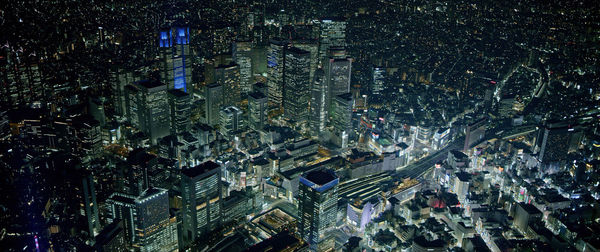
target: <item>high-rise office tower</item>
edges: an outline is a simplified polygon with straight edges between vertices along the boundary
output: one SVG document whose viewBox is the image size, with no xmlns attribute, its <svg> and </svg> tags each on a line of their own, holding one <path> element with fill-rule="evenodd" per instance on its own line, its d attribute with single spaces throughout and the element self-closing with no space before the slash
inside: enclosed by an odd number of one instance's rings
<svg viewBox="0 0 600 252">
<path fill-rule="evenodd" d="M 165 84 L 155 81 L 145 80 L 136 82 L 126 88 L 127 98 L 127 116 L 130 122 L 141 130 L 149 135 L 152 143 L 156 144 L 158 138 L 164 137 L 170 133 L 169 129 L 170 123 L 170 111 L 167 96 L 167 88 Z"/>
<path fill-rule="evenodd" d="M 114 67 L 110 70 L 111 92 L 112 98 L 111 96 L 112 104 L 107 102 L 107 105 L 111 105 L 115 114 L 121 116 L 126 116 L 127 107 L 126 106 L 126 96 L 125 87 L 130 84 L 144 79 L 146 73 L 152 69 L 151 63 L 146 65 L 138 65 L 134 67 L 123 67 L 119 65 L 119 67 Z"/>
<path fill-rule="evenodd" d="M 308 120 L 310 97 L 310 81 L 309 77 L 310 65 L 310 52 L 293 47 L 287 50 L 284 71 L 285 84 L 284 91 L 284 98 L 283 102 L 284 106 L 284 114 L 287 119 L 297 122 L 303 122 Z"/>
<path fill-rule="evenodd" d="M 176 222 L 174 218 L 170 218 L 169 207 L 169 200 L 167 190 L 159 188 L 147 188 L 141 195 L 137 196 L 120 193 L 115 193 L 111 195 L 107 201 L 111 209 L 112 217 L 113 221 L 122 220 L 126 238 L 129 244 L 138 251 L 175 251 L 178 247 L 178 234 Z"/>
<path fill-rule="evenodd" d="M 569 146 L 571 142 L 571 139 L 574 135 L 575 130 L 572 126 L 565 122 L 547 122 L 544 126 L 539 129 L 536 144 L 536 148 L 539 152 L 538 158 L 542 164 L 559 163 L 557 162 L 565 161 L 569 150 Z"/>
<path fill-rule="evenodd" d="M 327 56 L 327 52 L 330 47 L 346 47 L 345 38 L 345 34 L 346 26 L 347 22 L 342 18 L 324 18 L 318 21 L 319 29 L 319 60 L 323 60 Z"/>
<path fill-rule="evenodd" d="M 309 243 L 311 251 L 326 251 L 334 248 L 334 242 L 329 231 L 335 227 L 337 212 L 338 191 L 337 190 L 339 179 L 332 170 L 315 170 L 304 174 L 300 177 L 298 201 L 298 214 L 299 218 L 298 231 L 303 239 Z"/>
<path fill-rule="evenodd" d="M 472 145 L 478 142 L 485 137 L 485 133 L 487 124 L 487 119 L 486 117 L 482 117 L 482 118 L 474 120 L 471 122 L 467 124 L 465 135 L 465 140 L 464 144 L 463 151 L 467 151 Z"/>
<path fill-rule="evenodd" d="M 212 126 L 218 125 L 220 116 L 220 111 L 223 106 L 223 86 L 217 83 L 213 83 L 205 86 L 205 112 L 206 123 Z"/>
<path fill-rule="evenodd" d="M 248 118 L 249 127 L 255 130 L 261 130 L 264 126 L 266 122 L 267 118 L 267 98 L 262 92 L 258 91 L 253 91 L 248 96 L 248 109 L 249 113 Z"/>
<path fill-rule="evenodd" d="M 346 52 L 344 48 L 338 47 L 330 47 L 328 51 L 329 53 L 328 60 L 325 65 L 325 72 L 328 89 L 329 87 L 327 100 L 330 111 L 333 101 L 337 95 L 344 94 L 350 92 L 351 70 L 352 63 L 352 59 L 346 56 Z"/>
<path fill-rule="evenodd" d="M 190 35 L 188 27 L 175 27 L 171 29 L 164 30 L 159 33 L 159 52 L 161 61 L 160 65 L 161 71 L 161 81 L 167 84 L 170 89 L 179 89 L 187 93 L 192 92 L 192 64 L 189 44 Z"/>
<path fill-rule="evenodd" d="M 283 100 L 284 78 L 285 59 L 286 49 L 288 42 L 282 39 L 277 38 L 271 40 L 269 46 L 267 50 L 267 77 L 268 95 L 269 105 L 274 108 L 278 109 L 282 109 L 283 105 L 282 100 Z"/>
<path fill-rule="evenodd" d="M 233 61 L 239 66 L 240 76 L 240 87 L 242 93 L 247 93 L 251 92 L 252 86 L 251 88 L 253 76 L 252 61 L 252 45 L 251 41 L 236 41 L 233 45 L 232 51 L 233 57 Z"/>
<path fill-rule="evenodd" d="M 310 65 L 310 77 L 311 81 L 314 77 L 314 74 L 319 64 L 319 48 L 318 39 L 310 40 L 311 39 L 307 40 L 295 40 L 292 42 L 293 46 L 301 49 L 307 51 L 309 51 L 311 56 Z"/>
<path fill-rule="evenodd" d="M 237 106 L 241 101 L 240 75 L 240 69 L 238 65 L 234 63 L 227 65 L 220 65 L 215 68 L 215 81 L 222 86 L 223 90 L 223 106 Z"/>
<path fill-rule="evenodd" d="M 197 166 L 182 171 L 181 188 L 182 198 L 183 234 L 184 244 L 188 244 L 202 237 L 202 236 L 215 229 L 219 226 L 222 218 L 221 213 L 222 209 L 221 192 L 221 170 L 220 165 L 212 161 L 208 161 Z"/>
<path fill-rule="evenodd" d="M 93 241 L 94 237 L 100 232 L 100 221 L 98 213 L 98 207 L 94 180 L 92 174 L 84 169 L 78 169 L 74 167 L 68 167 L 64 177 L 63 192 L 60 193 L 61 196 L 65 196 L 65 202 L 68 202 L 73 212 L 69 213 L 76 213 L 80 219 L 76 221 L 79 224 L 86 224 L 82 225 L 88 236 L 88 240 Z"/>
<path fill-rule="evenodd" d="M 384 87 L 385 75 L 385 69 L 382 67 L 373 67 L 372 71 L 373 75 L 373 80 L 371 88 L 371 93 L 375 95 L 380 94 Z"/>
<path fill-rule="evenodd" d="M 66 122 L 71 124 L 70 127 L 76 138 L 76 142 L 73 149 L 75 153 L 80 153 L 82 158 L 83 163 L 87 164 L 93 159 L 101 154 L 102 150 L 102 135 L 100 123 L 91 116 L 81 116 L 74 118 L 71 122 L 70 118 L 65 120 Z"/>
<path fill-rule="evenodd" d="M 320 68 L 315 71 L 315 75 L 312 82 L 311 94 L 310 111 L 310 124 L 311 134 L 314 136 L 319 136 L 319 133 L 322 132 L 325 127 L 327 120 L 327 116 L 328 112 L 326 108 L 326 99 L 328 90 L 327 85 L 325 81 L 324 71 Z"/>
<path fill-rule="evenodd" d="M 235 135 L 235 133 L 242 129 L 244 125 L 242 116 L 243 114 L 242 110 L 234 106 L 224 107 L 220 112 L 220 132 L 226 136 L 231 137 Z"/>
<path fill-rule="evenodd" d="M 352 125 L 352 111 L 353 101 L 351 93 L 345 93 L 334 97 L 332 105 L 332 110 L 331 123 L 334 129 L 334 139 L 337 145 L 343 148 L 347 147 L 349 136 L 351 135 Z"/>
<path fill-rule="evenodd" d="M 181 90 L 177 89 L 173 89 L 168 91 L 168 95 L 170 108 L 170 120 L 171 124 L 170 129 L 171 135 L 178 135 L 189 130 L 190 126 L 190 118 L 191 100 L 191 96 Z"/>
<path fill-rule="evenodd" d="M 126 174 L 129 190 L 129 194 L 135 195 L 139 195 L 150 187 L 150 182 L 148 174 L 153 171 L 155 171 L 158 164 L 158 160 L 157 156 L 149 153 L 143 148 L 138 148 L 129 152 L 127 159 L 127 163 L 129 167 Z"/>
<path fill-rule="evenodd" d="M 0 50 L 2 57 L 0 60 L 0 80 L 2 80 L 3 85 L 0 86 L 0 101 L 8 105 L 15 107 L 22 105 L 28 104 L 35 101 L 50 102 L 49 98 L 51 97 L 50 92 L 55 93 L 60 91 L 51 89 L 55 86 L 44 81 L 47 77 L 44 70 L 44 64 L 40 62 L 40 58 L 34 55 L 27 55 L 30 53 L 23 53 L 23 50 L 11 50 L 7 47 L 3 46 Z"/>
</svg>

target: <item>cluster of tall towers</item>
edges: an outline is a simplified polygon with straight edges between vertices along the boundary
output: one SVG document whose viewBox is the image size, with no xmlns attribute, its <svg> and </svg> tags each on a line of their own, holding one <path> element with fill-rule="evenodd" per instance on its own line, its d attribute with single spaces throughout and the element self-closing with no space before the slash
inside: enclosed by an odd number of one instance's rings
<svg viewBox="0 0 600 252">
<path fill-rule="evenodd" d="M 346 23 L 343 19 L 335 18 L 316 21 L 319 28 L 319 43 L 316 57 L 311 57 L 310 52 L 294 46 L 292 42 L 281 38 L 271 39 L 267 52 L 267 70 L 268 102 L 271 109 L 282 111 L 285 119 L 297 123 L 306 123 L 312 135 L 317 136 L 327 127 L 327 123 L 344 125 L 332 125 L 334 129 L 333 134 L 340 137 L 350 134 L 346 129 L 350 127 L 353 102 L 353 95 L 344 95 L 350 92 L 352 60 L 346 53 L 345 46 L 345 31 Z M 316 64 L 312 64 L 311 60 L 317 60 Z M 311 69 L 312 65 L 318 69 Z"/>
</svg>

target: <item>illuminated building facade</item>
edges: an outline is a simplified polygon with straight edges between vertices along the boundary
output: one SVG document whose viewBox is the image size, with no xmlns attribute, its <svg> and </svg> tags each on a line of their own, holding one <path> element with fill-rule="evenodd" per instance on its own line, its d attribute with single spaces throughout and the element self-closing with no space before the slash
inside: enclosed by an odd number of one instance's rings
<svg viewBox="0 0 600 252">
<path fill-rule="evenodd" d="M 170 89 L 179 89 L 187 93 L 192 92 L 192 79 L 191 66 L 192 64 L 190 52 L 190 35 L 188 27 L 175 27 L 168 30 L 164 30 L 159 33 L 159 50 L 161 61 L 161 81 L 167 84 Z"/>
<path fill-rule="evenodd" d="M 318 136 L 324 129 L 327 122 L 327 116 L 328 112 L 326 108 L 327 87 L 324 76 L 324 71 L 321 69 L 317 69 L 313 80 L 311 90 L 310 113 L 310 128 L 312 136 Z"/>
<path fill-rule="evenodd" d="M 127 96 L 127 116 L 130 122 L 141 130 L 149 135 L 152 143 L 156 143 L 159 138 L 169 135 L 170 119 L 170 112 L 167 95 L 167 87 L 162 83 L 155 81 L 146 80 L 140 81 L 128 86 L 126 90 Z"/>
<path fill-rule="evenodd" d="M 333 248 L 334 242 L 329 233 L 330 230 L 335 227 L 337 212 L 338 190 L 339 179 L 332 170 L 315 170 L 304 174 L 300 177 L 298 201 L 299 220 L 298 229 L 301 237 L 308 242 L 312 251 L 326 251 Z"/>
<path fill-rule="evenodd" d="M 140 195 L 135 196 L 119 193 L 112 194 L 107 201 L 111 208 L 112 217 L 113 221 L 118 219 L 122 220 L 125 232 L 125 236 L 131 246 L 139 251 L 172 251 L 178 249 L 177 230 L 177 226 L 174 218 L 170 218 L 168 193 L 166 189 L 156 188 L 149 188 Z"/>
<path fill-rule="evenodd" d="M 284 82 L 285 54 L 286 54 L 287 41 L 280 39 L 272 39 L 267 50 L 267 74 L 268 97 L 269 105 L 277 109 L 281 109 L 283 105 L 282 102 L 283 98 Z"/>
<path fill-rule="evenodd" d="M 337 95 L 345 94 L 350 92 L 350 86 L 352 63 L 352 59 L 346 56 L 346 52 L 344 48 L 338 47 L 333 47 L 328 50 L 329 54 L 328 60 L 325 64 L 325 72 L 328 89 L 328 95 L 327 100 L 329 108 L 331 109 L 332 104 Z"/>
<path fill-rule="evenodd" d="M 332 103 L 332 110 L 331 123 L 334 129 L 334 139 L 337 145 L 343 148 L 347 148 L 350 133 L 352 128 L 352 109 L 353 101 L 351 93 L 346 93 L 344 94 L 336 95 Z"/>
<path fill-rule="evenodd" d="M 183 210 L 183 234 L 184 244 L 189 244 L 211 231 L 219 227 L 222 219 L 221 180 L 221 169 L 220 165 L 212 161 L 208 161 L 195 167 L 189 168 L 182 171 L 181 187 Z"/>
<path fill-rule="evenodd" d="M 267 98 L 262 92 L 258 91 L 253 91 L 248 96 L 248 108 L 249 112 L 248 119 L 249 127 L 255 130 L 261 130 L 267 122 Z"/>
<path fill-rule="evenodd" d="M 217 83 L 213 83 L 205 86 L 205 90 L 204 94 L 205 98 L 205 115 L 206 123 L 212 126 L 218 125 L 219 121 L 219 112 L 223 104 L 223 86 Z"/>
<path fill-rule="evenodd" d="M 283 102 L 284 106 L 284 114 L 287 119 L 300 123 L 308 120 L 309 111 L 310 95 L 310 52 L 297 48 L 293 47 L 287 50 L 286 57 L 284 75 L 285 81 L 284 94 L 284 98 Z"/>
<path fill-rule="evenodd" d="M 321 60 L 325 58 L 330 47 L 346 47 L 345 37 L 346 39 L 346 26 L 347 22 L 342 18 L 325 18 L 318 21 L 320 31 L 319 36 L 319 57 Z"/>
<path fill-rule="evenodd" d="M 224 65 L 220 65 L 215 68 L 215 78 L 216 82 L 222 86 L 223 92 L 223 106 L 237 106 L 241 101 L 240 75 L 240 70 L 239 65 L 234 63 L 232 64 Z"/>
<path fill-rule="evenodd" d="M 252 65 L 252 43 L 249 41 L 236 41 L 233 45 L 232 53 L 233 55 L 233 61 L 239 66 L 240 78 L 240 87 L 242 93 L 249 93 L 252 88 L 251 84 L 253 78 L 252 73 L 253 72 Z"/>
</svg>

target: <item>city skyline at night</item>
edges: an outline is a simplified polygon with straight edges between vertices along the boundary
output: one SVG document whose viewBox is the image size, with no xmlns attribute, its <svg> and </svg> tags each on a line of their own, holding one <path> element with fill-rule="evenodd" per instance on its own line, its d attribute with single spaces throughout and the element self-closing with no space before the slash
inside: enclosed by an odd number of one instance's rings
<svg viewBox="0 0 600 252">
<path fill-rule="evenodd" d="M 593 0 L 556 1 L 438 0 L 171 0 L 165 1 L 59 0 L 27 1 L 14 0 L 0 5 L 0 173 L 0 251 L 311 251 L 370 252 L 381 251 L 600 251 L 600 100 L 600 3 Z"/>
</svg>

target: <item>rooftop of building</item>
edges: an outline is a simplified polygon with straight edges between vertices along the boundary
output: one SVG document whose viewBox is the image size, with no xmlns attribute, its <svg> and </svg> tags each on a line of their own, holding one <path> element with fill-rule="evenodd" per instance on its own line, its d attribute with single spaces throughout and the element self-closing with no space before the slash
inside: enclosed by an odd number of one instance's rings
<svg viewBox="0 0 600 252">
<path fill-rule="evenodd" d="M 138 85 L 145 88 L 150 89 L 158 87 L 165 86 L 165 84 L 159 81 L 155 80 L 142 80 L 137 82 L 136 81 L 137 85 Z"/>
<path fill-rule="evenodd" d="M 423 236 L 419 236 L 414 239 L 413 243 L 421 247 L 426 248 L 442 248 L 446 246 L 446 244 L 443 240 L 439 239 L 433 240 L 428 240 Z"/>
<path fill-rule="evenodd" d="M 172 90 L 168 90 L 169 94 L 176 97 L 189 97 L 189 94 L 179 89 L 170 89 Z"/>
<path fill-rule="evenodd" d="M 307 51 L 296 47 L 291 47 L 286 50 L 289 52 L 295 54 L 309 54 L 311 53 Z"/>
<path fill-rule="evenodd" d="M 266 98 L 265 94 L 261 93 L 263 92 L 256 91 L 254 91 L 250 93 L 249 92 L 248 96 L 254 99 L 262 99 Z"/>
<path fill-rule="evenodd" d="M 307 179 L 307 180 L 316 184 L 320 186 L 324 185 L 336 179 L 336 178 L 335 174 L 331 171 L 323 170 L 313 170 L 303 175 L 303 177 Z"/>
<path fill-rule="evenodd" d="M 535 206 L 531 204 L 528 204 L 521 202 L 519 204 L 527 213 L 531 215 L 536 214 L 541 214 L 541 211 L 535 207 Z"/>
<path fill-rule="evenodd" d="M 455 150 L 451 150 L 450 152 L 455 158 L 460 159 L 465 159 L 469 157 L 464 153 L 460 151 Z"/>
<path fill-rule="evenodd" d="M 307 172 L 324 167 L 337 162 L 342 162 L 343 158 L 339 156 L 334 157 L 326 160 L 309 166 L 302 166 L 283 172 L 281 172 L 281 175 L 288 179 L 292 179 L 292 177 L 296 177 L 296 175 L 302 173 Z"/>
<path fill-rule="evenodd" d="M 341 99 L 347 101 L 351 101 L 352 99 L 352 94 L 350 93 L 343 93 L 345 94 L 341 94 L 336 97 L 339 99 Z"/>
<path fill-rule="evenodd" d="M 189 177 L 195 177 L 211 171 L 216 169 L 220 167 L 221 166 L 213 161 L 207 161 L 196 166 L 182 171 L 182 174 Z"/>
</svg>

